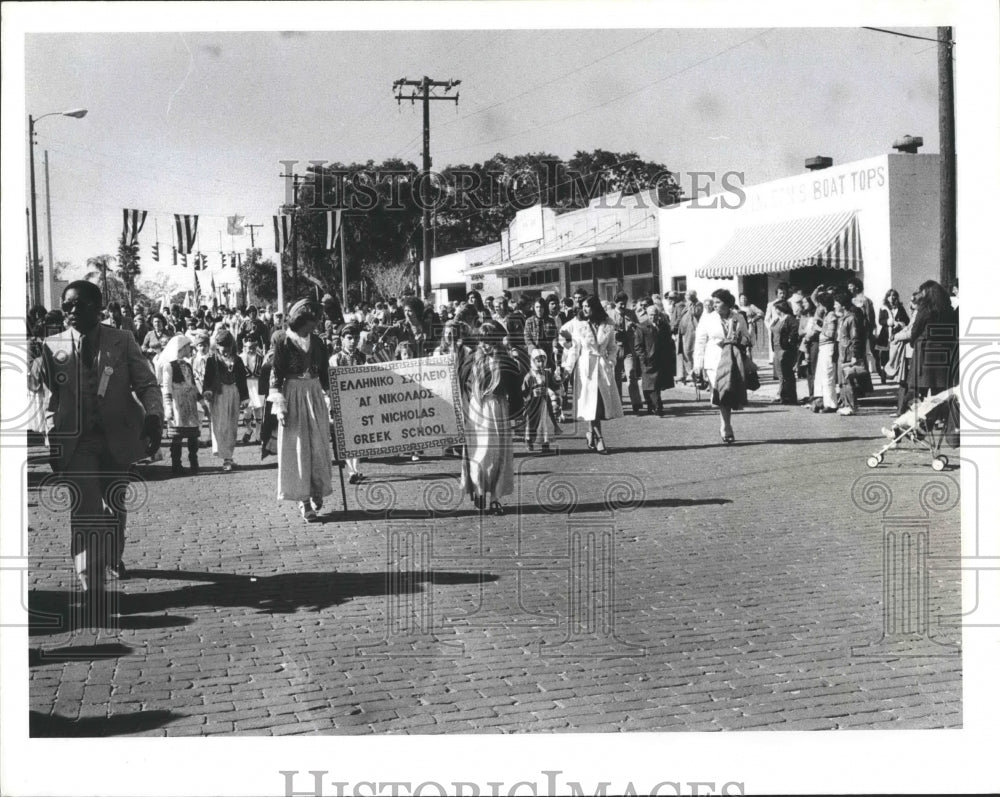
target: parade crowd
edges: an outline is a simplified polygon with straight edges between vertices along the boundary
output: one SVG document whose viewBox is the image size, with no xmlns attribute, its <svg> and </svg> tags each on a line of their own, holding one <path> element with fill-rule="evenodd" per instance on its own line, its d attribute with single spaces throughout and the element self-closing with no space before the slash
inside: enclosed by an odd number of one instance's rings
<svg viewBox="0 0 1000 797">
<path fill-rule="evenodd" d="M 442 355 L 453 355 L 460 383 L 467 443 L 439 453 L 461 459 L 461 485 L 479 511 L 504 514 L 502 499 L 514 492 L 513 450 L 515 441 L 546 453 L 570 416 L 583 423 L 587 449 L 608 455 L 604 424 L 623 416 L 623 396 L 634 414 L 664 416 L 661 392 L 680 382 L 708 391 L 719 413 L 721 442 L 735 442 L 732 413 L 747 406 L 747 394 L 761 387 L 757 363 L 770 361 L 779 389 L 775 402 L 848 416 L 857 412 L 857 398 L 873 390 L 872 375 L 898 384 L 896 414 L 902 414 L 914 397 L 952 388 L 956 373 L 931 349 L 957 344 L 957 285 L 950 296 L 936 281 L 924 282 L 903 308 L 898 292 L 889 289 L 877 309 L 856 277 L 841 286 L 819 285 L 809 293 L 782 282 L 764 310 L 723 288 L 700 300 L 694 291 L 632 298 L 623 292 L 606 302 L 580 288 L 570 296 L 485 297 L 471 290 L 465 300 L 431 307 L 412 294 L 343 308 L 333 296 L 295 302 L 285 314 L 270 307 L 171 307 L 154 313 L 143 305 L 104 307 L 99 288 L 88 282 L 73 282 L 65 289 L 60 309 L 30 308 L 27 321 L 32 360 L 33 431 L 47 433 L 53 470 L 77 486 L 84 498 L 74 504 L 72 551 L 83 590 L 103 587 L 105 572 L 123 575 L 125 509 L 116 497 L 135 465 L 160 459 L 165 437 L 174 475 L 197 474 L 203 429 L 224 472 L 233 471 L 237 439 L 260 446 L 260 458 L 277 457 L 278 499 L 296 502 L 303 519 L 315 521 L 333 487 L 328 368 Z M 107 520 L 104 535 L 77 533 L 85 515 Z M 345 461 L 351 484 L 365 479 L 358 459 Z M 798 396 L 799 378 L 806 379 L 806 395 Z M 414 461 L 434 452 L 411 452 Z"/>
</svg>

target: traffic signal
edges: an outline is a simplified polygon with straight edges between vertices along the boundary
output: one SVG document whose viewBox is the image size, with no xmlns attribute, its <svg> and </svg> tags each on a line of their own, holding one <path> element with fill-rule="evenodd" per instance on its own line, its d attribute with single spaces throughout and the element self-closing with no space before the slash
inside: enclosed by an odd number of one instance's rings
<svg viewBox="0 0 1000 797">
<path fill-rule="evenodd" d="M 152 247 L 152 260 L 155 262 L 159 262 L 159 246 L 157 241 Z"/>
<path fill-rule="evenodd" d="M 220 260 L 221 268 L 225 268 L 226 266 L 226 257 L 225 253 L 220 251 Z"/>
<path fill-rule="evenodd" d="M 172 246 L 172 263 L 174 266 L 178 265 L 178 251 L 176 246 Z"/>
<path fill-rule="evenodd" d="M 188 258 L 186 253 L 181 253 L 180 257 L 181 259 L 181 266 L 187 269 L 188 265 Z M 176 253 L 176 247 L 175 249 L 175 255 Z"/>
</svg>

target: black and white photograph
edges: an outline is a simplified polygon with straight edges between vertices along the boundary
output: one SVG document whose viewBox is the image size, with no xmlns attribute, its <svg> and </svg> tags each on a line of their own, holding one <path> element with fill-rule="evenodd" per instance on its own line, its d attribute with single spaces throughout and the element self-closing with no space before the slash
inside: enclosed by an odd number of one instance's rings
<svg viewBox="0 0 1000 797">
<path fill-rule="evenodd" d="M 1000 579 L 996 486 L 1000 481 L 1000 324 L 995 226 L 1000 214 L 1000 8 L 991 2 L 879 2 L 809 10 L 781 3 L 497 2 L 162 3 L 3 3 L 2 549 L 0 791 L 5 795 L 411 795 L 991 793 L 1000 787 L 994 766 Z"/>
</svg>

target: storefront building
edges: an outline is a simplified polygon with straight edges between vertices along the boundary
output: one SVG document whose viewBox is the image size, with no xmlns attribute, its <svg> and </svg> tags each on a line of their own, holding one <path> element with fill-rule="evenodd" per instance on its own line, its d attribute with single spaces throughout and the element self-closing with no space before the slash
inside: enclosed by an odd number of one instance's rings
<svg viewBox="0 0 1000 797">
<path fill-rule="evenodd" d="M 553 209 L 537 206 L 520 211 L 495 245 L 432 259 L 432 285 L 436 286 L 446 279 L 455 279 L 456 270 L 464 259 L 467 265 L 462 272 L 467 290 L 479 290 L 485 297 L 509 290 L 515 298 L 555 293 L 564 298 L 580 287 L 609 300 L 621 289 L 633 298 L 660 291 L 657 228 L 659 208 L 651 194 L 645 192 L 629 196 L 615 194 L 594 199 L 586 208 L 557 215 Z"/>
<path fill-rule="evenodd" d="M 736 295 L 743 293 L 761 309 L 773 297 L 776 285 L 782 280 L 811 292 L 818 284 L 843 285 L 854 274 L 864 282 L 865 292 L 879 307 L 888 288 L 896 289 L 905 303 L 920 283 L 939 274 L 939 214 L 940 156 L 903 151 L 822 169 L 767 183 L 687 201 L 659 211 L 659 247 L 663 289 L 696 290 L 700 298 L 723 286 Z M 811 159 L 821 165 L 826 159 Z"/>
</svg>

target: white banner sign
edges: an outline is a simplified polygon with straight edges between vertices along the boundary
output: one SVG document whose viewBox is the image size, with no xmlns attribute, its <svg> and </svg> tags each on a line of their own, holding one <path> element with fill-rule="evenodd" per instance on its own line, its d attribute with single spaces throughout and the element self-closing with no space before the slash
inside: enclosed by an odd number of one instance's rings
<svg viewBox="0 0 1000 797">
<path fill-rule="evenodd" d="M 339 458 L 384 457 L 398 453 L 458 445 L 464 443 L 464 426 L 459 386 L 453 356 L 448 355 L 355 366 L 330 368 L 331 413 Z"/>
</svg>

